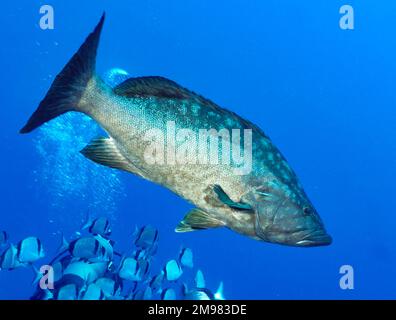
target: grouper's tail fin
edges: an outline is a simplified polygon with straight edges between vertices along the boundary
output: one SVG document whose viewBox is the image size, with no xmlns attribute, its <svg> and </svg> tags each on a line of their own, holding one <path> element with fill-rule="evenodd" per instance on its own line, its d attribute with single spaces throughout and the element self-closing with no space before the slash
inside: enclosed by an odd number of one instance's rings
<svg viewBox="0 0 396 320">
<path fill-rule="evenodd" d="M 103 14 L 99 22 L 92 33 L 87 37 L 85 41 L 62 70 L 56 77 L 45 97 L 41 102 L 24 127 L 20 131 L 20 133 L 26 133 L 30 132 L 44 123 L 56 117 L 69 111 L 80 111 L 77 106 L 83 92 L 88 82 L 95 75 L 96 60 L 96 56 L 101 32 L 105 18 L 105 14 Z"/>
</svg>

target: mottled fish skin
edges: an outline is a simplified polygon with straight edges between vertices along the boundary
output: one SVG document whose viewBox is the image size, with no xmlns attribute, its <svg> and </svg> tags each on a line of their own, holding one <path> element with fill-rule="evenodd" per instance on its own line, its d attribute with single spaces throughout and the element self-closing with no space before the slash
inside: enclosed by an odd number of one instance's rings
<svg viewBox="0 0 396 320">
<path fill-rule="evenodd" d="M 96 54 L 105 15 L 77 52 L 55 79 L 46 96 L 20 133 L 27 133 L 65 112 L 74 111 L 82 112 L 91 117 L 107 132 L 110 138 L 93 141 L 81 152 L 87 157 L 101 164 L 131 172 L 171 190 L 200 209 L 193 212 L 180 223 L 178 231 L 190 231 L 204 228 L 225 226 L 237 232 L 255 239 L 295 246 L 307 246 L 326 245 L 331 243 L 331 238 L 326 232 L 322 222 L 306 195 L 295 174 L 285 159 L 264 132 L 255 125 L 232 112 L 222 108 L 209 100 L 182 87 L 170 80 L 160 77 L 145 77 L 129 79 L 114 88 L 107 85 L 95 73 Z M 231 164 L 172 164 L 167 158 L 164 164 L 150 164 L 145 158 L 145 154 L 151 142 L 147 140 L 147 133 L 154 129 L 166 133 L 168 123 L 174 123 L 176 133 L 181 129 L 191 129 L 197 137 L 199 130 L 240 130 L 241 140 L 239 146 L 244 146 L 245 139 L 243 130 L 252 130 L 252 169 L 245 174 L 236 174 L 235 169 L 240 167 L 231 159 Z M 167 142 L 164 150 L 176 149 L 183 143 Z M 219 143 L 218 150 L 221 155 L 223 144 Z"/>
<path fill-rule="evenodd" d="M 240 202 L 244 200 L 251 201 L 256 190 L 263 190 L 271 194 L 280 194 L 298 207 L 312 207 L 295 174 L 285 159 L 271 141 L 259 128 L 235 114 L 216 105 L 205 99 L 201 101 L 192 100 L 151 97 L 137 98 L 127 98 L 117 95 L 98 78 L 94 78 L 90 81 L 82 98 L 80 108 L 99 123 L 107 132 L 114 142 L 118 150 L 130 163 L 136 170 L 135 172 L 144 178 L 166 187 L 182 197 L 221 221 L 228 227 L 240 233 L 256 239 L 271 241 L 271 238 L 265 239 L 256 232 L 256 214 L 251 214 L 234 209 L 219 202 L 212 192 L 211 186 L 219 185 L 233 201 Z M 145 133 L 152 129 L 159 129 L 166 133 L 166 124 L 169 120 L 174 122 L 176 131 L 180 129 L 190 129 L 198 134 L 199 129 L 213 129 L 217 130 L 226 129 L 252 129 L 252 171 L 245 175 L 236 175 L 233 170 L 235 166 L 231 165 L 173 164 L 150 164 L 145 161 L 144 155 L 149 143 L 144 140 Z M 290 244 L 287 239 L 281 239 L 275 242 Z M 317 218 L 319 226 L 324 226 L 318 216 Z M 223 146 L 219 143 L 219 153 Z M 254 203 L 263 200 L 253 199 Z"/>
<path fill-rule="evenodd" d="M 213 195 L 210 186 L 220 184 L 233 201 L 239 202 L 244 194 L 261 185 L 260 181 L 255 177 L 258 170 L 254 170 L 249 176 L 235 176 L 231 166 L 225 165 L 216 165 L 188 164 L 182 165 L 166 164 L 160 165 L 147 163 L 144 158 L 145 151 L 150 144 L 143 139 L 149 129 L 159 129 L 166 133 L 166 122 L 175 121 L 176 130 L 188 128 L 196 132 L 200 129 L 214 129 L 219 130 L 226 127 L 222 124 L 225 117 L 232 120 L 233 127 L 228 128 L 248 128 L 237 121 L 237 116 L 231 113 L 227 113 L 222 109 L 209 108 L 188 100 L 165 99 L 153 97 L 145 98 L 127 98 L 115 95 L 100 79 L 95 79 L 89 84 L 81 102 L 81 108 L 104 128 L 113 140 L 119 152 L 125 157 L 142 177 L 166 187 L 192 203 L 226 222 L 234 220 L 229 215 L 240 216 L 237 212 L 218 202 L 218 207 L 214 207 L 212 199 Z M 258 130 L 254 133 L 258 135 Z M 245 219 L 250 220 L 247 216 Z M 219 121 L 222 117 L 223 121 Z"/>
</svg>

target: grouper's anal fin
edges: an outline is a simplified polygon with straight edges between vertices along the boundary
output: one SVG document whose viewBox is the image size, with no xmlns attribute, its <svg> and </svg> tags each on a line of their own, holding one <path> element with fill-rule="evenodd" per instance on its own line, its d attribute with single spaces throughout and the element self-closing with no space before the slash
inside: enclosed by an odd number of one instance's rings
<svg viewBox="0 0 396 320">
<path fill-rule="evenodd" d="M 198 208 L 194 208 L 188 213 L 175 229 L 176 232 L 188 232 L 198 230 L 221 227 L 225 226 L 225 223 L 222 222 L 211 216 L 205 211 Z"/>
<path fill-rule="evenodd" d="M 87 158 L 99 164 L 109 167 L 133 173 L 139 176 L 144 177 L 144 175 L 142 171 L 134 166 L 129 160 L 125 158 L 119 150 L 113 138 L 98 137 L 100 138 L 93 139 L 85 148 L 83 148 L 80 152 Z"/>
</svg>

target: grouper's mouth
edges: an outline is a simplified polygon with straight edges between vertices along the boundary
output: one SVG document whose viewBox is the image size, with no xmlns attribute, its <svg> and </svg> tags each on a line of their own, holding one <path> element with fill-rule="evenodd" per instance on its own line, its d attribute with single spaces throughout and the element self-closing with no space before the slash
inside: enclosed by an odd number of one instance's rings
<svg viewBox="0 0 396 320">
<path fill-rule="evenodd" d="M 306 236 L 301 240 L 298 241 L 294 244 L 297 246 L 303 246 L 307 247 L 318 246 L 323 246 L 330 245 L 332 242 L 332 237 L 323 230 L 318 230 L 311 233 Z"/>
</svg>

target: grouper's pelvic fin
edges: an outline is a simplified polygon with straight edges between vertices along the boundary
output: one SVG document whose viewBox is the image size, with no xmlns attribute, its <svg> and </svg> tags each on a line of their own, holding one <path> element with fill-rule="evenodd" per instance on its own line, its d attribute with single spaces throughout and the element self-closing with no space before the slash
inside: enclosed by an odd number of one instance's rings
<svg viewBox="0 0 396 320">
<path fill-rule="evenodd" d="M 60 115 L 70 111 L 83 111 L 78 109 L 78 104 L 86 86 L 90 79 L 95 75 L 96 57 L 101 31 L 105 20 L 105 14 L 103 14 L 99 22 L 92 33 L 87 37 L 85 41 L 62 70 L 56 77 L 45 97 L 41 102 L 36 110 L 25 125 L 20 131 L 20 133 L 28 133 L 40 126 L 44 123 Z"/>
<path fill-rule="evenodd" d="M 176 232 L 190 232 L 190 231 L 206 229 L 211 228 L 222 227 L 226 224 L 222 222 L 211 216 L 206 212 L 198 208 L 194 208 L 188 213 L 175 229 Z"/>
</svg>

